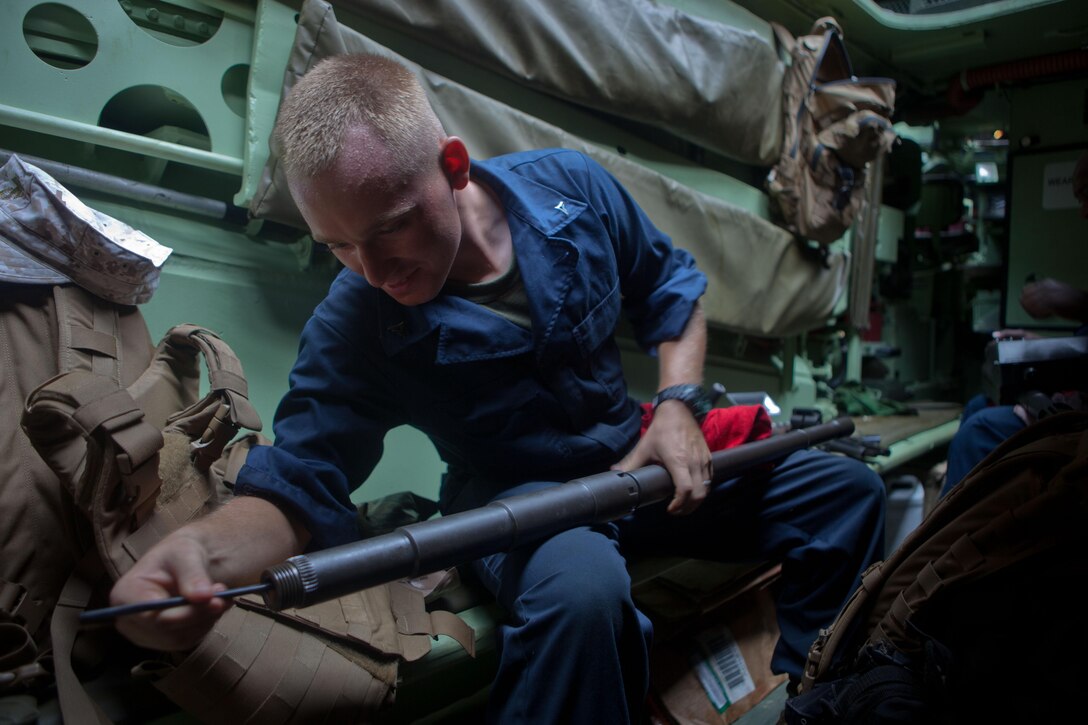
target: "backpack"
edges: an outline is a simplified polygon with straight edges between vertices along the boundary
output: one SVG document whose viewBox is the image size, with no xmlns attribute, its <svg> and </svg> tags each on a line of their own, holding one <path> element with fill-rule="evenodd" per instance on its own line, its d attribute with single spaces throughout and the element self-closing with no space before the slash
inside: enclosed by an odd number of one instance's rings
<svg viewBox="0 0 1088 725">
<path fill-rule="evenodd" d="M 394 701 L 398 661 L 422 658 L 436 633 L 450 634 L 472 652 L 472 631 L 452 614 L 427 612 L 422 594 L 404 582 L 396 582 L 304 609 L 272 612 L 258 599 L 237 602 L 191 652 L 166 655 L 133 648 L 111 629 L 80 629 L 78 617 L 85 608 L 104 605 L 112 583 L 165 534 L 224 503 L 231 495 L 230 486 L 250 447 L 269 443 L 257 433 L 262 424 L 248 400 L 243 369 L 230 347 L 213 332 L 195 325 L 175 325 L 154 348 L 138 309 L 109 303 L 75 286 L 13 285 L 12 295 L 26 298 L 0 308 L 0 352 L 20 386 L 4 386 L 4 437 L 19 453 L 17 466 L 3 469 L 0 492 L 4 510 L 20 513 L 4 542 L 0 618 L 0 694 L 41 691 L 54 678 L 65 721 L 110 722 L 110 717 L 82 684 L 126 648 L 134 650 L 131 671 L 202 722 L 238 723 L 252 716 L 292 722 L 364 722 Z M 207 369 L 208 393 L 200 397 L 201 360 Z M 21 421 L 11 401 L 18 399 Z M 243 428 L 253 432 L 234 440 Z"/>
<path fill-rule="evenodd" d="M 783 79 L 783 141 L 779 157 L 765 181 L 774 220 L 796 236 L 828 244 L 841 237 L 852 224 L 862 202 L 867 163 L 890 149 L 896 137 L 890 120 L 894 105 L 895 81 L 885 78 L 855 78 L 843 40 L 841 28 L 832 17 L 818 18 L 809 34 L 795 39 L 782 25 L 771 23 L 780 44 L 791 58 Z"/>
<path fill-rule="evenodd" d="M 822 631 L 810 649 L 799 694 L 786 702 L 785 721 L 796 724 L 879 725 L 892 723 L 1061 722 L 1071 710 L 1087 673 L 1088 631 L 1079 594 L 1088 574 L 1088 559 L 1082 555 L 1088 542 L 1088 413 L 1074 411 L 1048 416 L 1005 440 L 938 504 L 890 556 L 864 572 L 860 586 L 828 629 Z"/>
</svg>

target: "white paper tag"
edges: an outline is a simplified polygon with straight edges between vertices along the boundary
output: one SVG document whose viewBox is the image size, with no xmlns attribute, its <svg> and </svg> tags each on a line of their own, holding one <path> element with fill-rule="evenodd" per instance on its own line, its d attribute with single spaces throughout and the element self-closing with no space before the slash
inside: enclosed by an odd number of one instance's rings
<svg viewBox="0 0 1088 725">
<path fill-rule="evenodd" d="M 730 630 L 725 625 L 715 629 L 704 631 L 695 637 L 697 646 L 691 654 L 691 662 L 697 677 L 707 694 L 712 704 L 719 713 L 723 712 L 731 705 L 755 690 L 755 685 L 739 647 Z"/>
</svg>

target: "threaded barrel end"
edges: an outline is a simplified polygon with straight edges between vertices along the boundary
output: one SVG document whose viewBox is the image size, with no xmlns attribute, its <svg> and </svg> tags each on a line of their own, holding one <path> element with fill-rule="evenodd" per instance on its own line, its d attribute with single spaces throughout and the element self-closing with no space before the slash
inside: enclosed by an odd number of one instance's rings
<svg viewBox="0 0 1088 725">
<path fill-rule="evenodd" d="M 262 594 L 266 606 L 277 611 L 289 608 L 305 606 L 310 594 L 317 589 L 317 577 L 312 564 L 306 556 L 295 556 L 264 571 L 261 576 L 261 581 L 272 586 Z"/>
</svg>

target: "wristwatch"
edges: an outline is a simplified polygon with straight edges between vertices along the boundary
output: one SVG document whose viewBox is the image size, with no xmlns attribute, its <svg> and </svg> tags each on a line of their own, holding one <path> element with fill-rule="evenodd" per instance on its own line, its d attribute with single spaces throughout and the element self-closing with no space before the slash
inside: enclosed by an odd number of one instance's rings
<svg viewBox="0 0 1088 725">
<path fill-rule="evenodd" d="M 713 406 L 712 400 L 701 385 L 693 384 L 681 384 L 668 387 L 658 392 L 652 399 L 652 406 L 654 411 L 662 401 L 674 399 L 683 402 L 691 411 L 697 422 L 701 424 Z"/>
</svg>

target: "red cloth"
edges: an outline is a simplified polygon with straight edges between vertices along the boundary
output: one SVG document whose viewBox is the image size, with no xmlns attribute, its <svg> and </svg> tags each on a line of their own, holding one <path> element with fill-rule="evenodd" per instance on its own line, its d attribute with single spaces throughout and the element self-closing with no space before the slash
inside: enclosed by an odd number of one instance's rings
<svg viewBox="0 0 1088 725">
<path fill-rule="evenodd" d="M 711 452 L 727 449 L 748 442 L 761 440 L 769 437 L 772 432 L 772 422 L 765 408 L 760 405 L 741 405 L 724 408 L 714 408 L 706 416 L 701 426 L 704 437 Z M 651 403 L 643 403 L 640 435 L 644 435 L 652 420 L 653 412 Z"/>
</svg>

